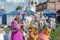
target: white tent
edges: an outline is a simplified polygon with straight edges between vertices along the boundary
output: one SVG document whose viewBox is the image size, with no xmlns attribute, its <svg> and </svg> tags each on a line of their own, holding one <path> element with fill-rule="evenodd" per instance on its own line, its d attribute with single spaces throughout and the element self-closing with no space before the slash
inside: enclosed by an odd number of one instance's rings
<svg viewBox="0 0 60 40">
<path fill-rule="evenodd" d="M 7 14 L 7 24 L 11 24 L 11 23 L 17 15 L 18 13 L 18 11 L 14 11 Z"/>
</svg>

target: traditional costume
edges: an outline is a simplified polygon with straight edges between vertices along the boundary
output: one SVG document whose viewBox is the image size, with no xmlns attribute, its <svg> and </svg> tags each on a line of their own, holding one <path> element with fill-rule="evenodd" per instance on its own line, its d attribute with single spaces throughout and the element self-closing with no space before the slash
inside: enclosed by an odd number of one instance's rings
<svg viewBox="0 0 60 40">
<path fill-rule="evenodd" d="M 46 25 L 45 29 L 43 29 L 43 30 L 39 35 L 38 39 L 41 40 L 49 40 L 50 38 L 51 29 L 49 28 L 49 24 L 47 22 Z"/>
<path fill-rule="evenodd" d="M 38 40 L 38 34 L 39 30 L 38 32 L 40 25 L 40 24 L 38 21 L 34 21 L 32 20 L 29 26 L 30 30 L 29 31 L 29 40 Z"/>
<path fill-rule="evenodd" d="M 11 24 L 11 28 L 10 26 L 12 32 L 11 36 L 11 40 L 24 40 L 23 37 L 23 32 L 21 32 L 21 28 L 17 28 L 20 26 L 14 22 L 12 22 Z M 21 23 L 22 22 L 18 23 L 21 24 Z"/>
</svg>

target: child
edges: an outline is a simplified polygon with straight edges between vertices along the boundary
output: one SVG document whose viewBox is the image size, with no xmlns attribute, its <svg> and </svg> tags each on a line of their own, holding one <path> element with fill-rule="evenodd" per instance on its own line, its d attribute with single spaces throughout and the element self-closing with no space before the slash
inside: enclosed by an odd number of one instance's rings
<svg viewBox="0 0 60 40">
<path fill-rule="evenodd" d="M 0 27 L 0 40 L 4 40 L 4 38 L 5 32 L 3 27 Z"/>
</svg>

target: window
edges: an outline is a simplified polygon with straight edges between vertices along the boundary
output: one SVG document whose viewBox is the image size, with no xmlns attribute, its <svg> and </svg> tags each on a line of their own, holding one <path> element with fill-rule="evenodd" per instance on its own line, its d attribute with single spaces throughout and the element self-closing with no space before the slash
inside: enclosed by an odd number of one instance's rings
<svg viewBox="0 0 60 40">
<path fill-rule="evenodd" d="M 54 3 L 48 3 L 48 9 L 54 9 L 55 5 Z"/>
<path fill-rule="evenodd" d="M 49 0 L 49 2 L 54 2 L 58 0 L 56 0 Z"/>
<path fill-rule="evenodd" d="M 37 2 L 34 3 L 37 4 Z"/>
<path fill-rule="evenodd" d="M 57 1 L 60 2 L 60 0 Z"/>
<path fill-rule="evenodd" d="M 33 5 L 33 1 L 32 0 L 31 5 Z"/>
</svg>

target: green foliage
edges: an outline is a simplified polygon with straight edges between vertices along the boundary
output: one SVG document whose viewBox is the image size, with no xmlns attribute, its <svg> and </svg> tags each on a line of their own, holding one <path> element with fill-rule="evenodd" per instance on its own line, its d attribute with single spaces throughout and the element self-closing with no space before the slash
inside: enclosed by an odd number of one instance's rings
<svg viewBox="0 0 60 40">
<path fill-rule="evenodd" d="M 4 29 L 6 33 L 9 33 L 9 28 L 8 27 Z"/>
</svg>

